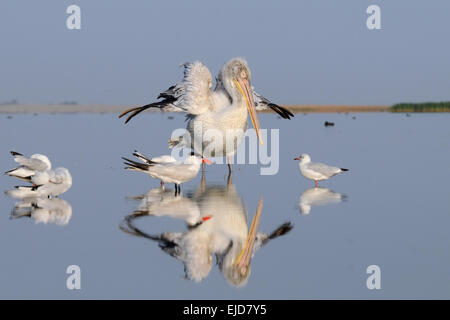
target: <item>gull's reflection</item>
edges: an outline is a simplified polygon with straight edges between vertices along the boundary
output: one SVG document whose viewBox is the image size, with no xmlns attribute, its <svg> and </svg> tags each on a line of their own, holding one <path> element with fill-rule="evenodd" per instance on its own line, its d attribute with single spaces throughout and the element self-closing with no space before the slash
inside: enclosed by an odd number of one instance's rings
<svg viewBox="0 0 450 320">
<path fill-rule="evenodd" d="M 322 206 L 335 203 L 338 203 L 346 200 L 347 196 L 343 194 L 332 191 L 326 188 L 317 187 L 305 190 L 299 197 L 299 207 L 300 213 L 305 214 L 309 214 L 311 210 L 311 207 L 316 206 Z"/>
<path fill-rule="evenodd" d="M 20 202 L 16 203 L 11 213 L 11 219 L 26 217 L 32 218 L 36 224 L 40 223 L 49 224 L 55 224 L 61 226 L 67 225 L 71 218 L 72 214 L 72 208 L 70 204 L 64 200 L 59 198 L 32 198 L 28 199 L 24 199 Z"/>
<path fill-rule="evenodd" d="M 121 229 L 128 233 L 156 241 L 164 252 L 174 257 L 184 264 L 186 278 L 198 282 L 206 278 L 212 269 L 214 254 L 219 269 L 227 281 L 234 286 L 242 286 L 246 284 L 250 274 L 251 260 L 255 251 L 261 248 L 271 240 L 283 235 L 293 229 L 290 222 L 284 223 L 269 234 L 257 231 L 263 204 L 261 199 L 249 231 L 248 224 L 248 216 L 244 203 L 229 179 L 227 186 L 206 186 L 203 179 L 200 187 L 189 197 L 180 196 L 175 197 L 171 191 L 166 192 L 159 189 L 150 190 L 143 198 L 137 210 L 124 219 Z M 188 226 L 187 230 L 183 232 L 166 232 L 159 234 L 147 234 L 135 226 L 136 218 L 148 216 L 168 216 L 185 220 Z"/>
</svg>

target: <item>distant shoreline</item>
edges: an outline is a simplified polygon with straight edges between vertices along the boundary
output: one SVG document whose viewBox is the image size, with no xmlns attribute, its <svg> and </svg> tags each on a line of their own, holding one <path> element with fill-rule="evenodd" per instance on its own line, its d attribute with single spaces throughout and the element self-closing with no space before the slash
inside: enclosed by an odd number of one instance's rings
<svg viewBox="0 0 450 320">
<path fill-rule="evenodd" d="M 99 105 L 95 104 L 89 105 L 60 105 L 56 104 L 52 105 L 36 104 L 9 104 L 4 105 L 0 105 L 0 114 L 47 114 L 60 113 L 64 114 L 93 113 L 120 113 L 129 108 L 133 105 L 124 106 L 118 105 Z M 364 106 L 342 105 L 286 105 L 284 106 L 294 113 L 351 113 L 374 112 L 390 112 L 390 106 Z M 148 110 L 155 112 L 161 112 L 158 110 Z"/>
<path fill-rule="evenodd" d="M 419 103 L 417 104 L 398 104 L 393 106 L 367 105 L 282 105 L 294 113 L 367 113 L 390 112 L 399 112 L 403 113 L 418 112 L 450 112 L 450 103 Z M 41 104 L 5 104 L 0 106 L 0 114 L 70 114 L 93 113 L 101 114 L 106 113 L 121 113 L 127 109 L 134 105 L 108 105 L 92 104 L 88 105 L 68 104 L 51 104 L 47 105 Z M 148 112 L 161 112 L 157 109 L 153 109 Z M 262 113 L 273 113 L 270 109 Z"/>
</svg>

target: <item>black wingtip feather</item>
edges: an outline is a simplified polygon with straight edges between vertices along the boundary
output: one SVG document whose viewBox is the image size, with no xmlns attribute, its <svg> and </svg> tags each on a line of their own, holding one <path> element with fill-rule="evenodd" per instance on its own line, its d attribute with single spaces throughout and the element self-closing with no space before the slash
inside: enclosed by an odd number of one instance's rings
<svg viewBox="0 0 450 320">
<path fill-rule="evenodd" d="M 149 164 L 140 163 L 124 157 L 121 158 L 125 161 L 124 163 L 127 167 L 124 168 L 127 169 L 131 169 L 135 168 L 147 171 L 150 166 Z"/>
<path fill-rule="evenodd" d="M 268 239 L 273 239 L 286 234 L 292 230 L 294 226 L 293 225 L 291 222 L 285 222 L 280 226 L 273 232 L 269 235 Z"/>
<path fill-rule="evenodd" d="M 274 111 L 278 114 L 283 118 L 285 119 L 289 119 L 292 117 L 294 117 L 294 115 L 292 112 L 285 108 L 280 106 L 273 103 L 270 103 L 268 106 Z"/>
<path fill-rule="evenodd" d="M 339 168 L 344 172 L 349 171 L 349 169 L 343 168 Z"/>
<path fill-rule="evenodd" d="M 11 155 L 14 156 L 23 156 L 23 154 L 13 151 L 10 151 Z"/>
</svg>

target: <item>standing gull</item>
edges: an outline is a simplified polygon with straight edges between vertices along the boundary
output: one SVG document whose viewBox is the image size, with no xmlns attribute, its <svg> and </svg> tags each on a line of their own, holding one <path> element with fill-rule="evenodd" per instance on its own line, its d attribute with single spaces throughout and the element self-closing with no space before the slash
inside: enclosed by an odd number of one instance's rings
<svg viewBox="0 0 450 320">
<path fill-rule="evenodd" d="M 143 159 L 144 163 L 131 160 L 123 157 L 124 163 L 126 165 L 125 169 L 148 173 L 150 177 L 161 180 L 164 183 L 175 183 L 175 194 L 179 194 L 181 191 L 180 183 L 188 182 L 196 177 L 202 163 L 206 163 L 211 164 L 211 161 L 194 155 L 187 157 L 184 161 L 156 163 L 147 158 L 146 158 L 139 154 Z"/>
<path fill-rule="evenodd" d="M 311 162 L 311 157 L 307 154 L 303 154 L 293 160 L 299 160 L 299 168 L 301 173 L 305 178 L 310 179 L 315 181 L 315 186 L 318 187 L 318 180 L 326 180 L 335 175 L 344 172 L 348 171 L 348 169 L 331 166 L 321 163 L 317 163 Z"/>
<path fill-rule="evenodd" d="M 133 154 L 134 156 L 143 162 L 149 164 L 155 163 L 160 164 L 174 163 L 178 161 L 175 158 L 170 155 L 164 155 L 152 158 L 149 159 L 149 158 L 143 155 L 137 151 L 135 150 Z M 163 180 L 161 180 L 161 187 L 164 191 L 165 185 L 165 184 Z M 149 172 L 147 173 L 153 178 L 157 179 L 158 178 L 151 173 Z"/>
<path fill-rule="evenodd" d="M 288 119 L 294 115 L 288 110 L 272 103 L 261 95 L 255 93 L 250 83 L 251 79 L 251 73 L 246 61 L 241 58 L 235 58 L 224 64 L 217 78 L 217 82 L 214 90 L 212 90 L 212 76 L 207 67 L 198 61 L 184 64 L 184 76 L 183 80 L 160 94 L 158 98 L 163 100 L 140 107 L 131 108 L 123 112 L 119 117 L 127 116 L 126 123 L 138 114 L 149 108 L 158 108 L 165 111 L 178 112 L 185 112 L 187 116 L 187 133 L 169 142 L 170 147 L 187 147 L 193 149 L 196 153 L 206 157 L 217 157 L 226 156 L 230 172 L 232 158 L 243 139 L 248 126 L 247 119 L 249 114 L 257 136 L 261 144 L 263 143 L 260 133 L 260 127 L 256 112 L 258 110 L 271 109 L 276 112 L 283 118 Z M 210 132 L 221 133 L 221 139 Z M 232 140 L 225 138 L 232 131 Z"/>
</svg>

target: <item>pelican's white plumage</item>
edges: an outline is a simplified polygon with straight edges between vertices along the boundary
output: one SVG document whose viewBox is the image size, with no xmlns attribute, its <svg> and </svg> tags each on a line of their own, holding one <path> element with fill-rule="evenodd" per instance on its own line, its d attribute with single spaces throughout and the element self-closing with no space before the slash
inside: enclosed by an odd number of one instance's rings
<svg viewBox="0 0 450 320">
<path fill-rule="evenodd" d="M 229 165 L 231 163 L 230 159 L 234 154 L 243 138 L 248 126 L 247 119 L 249 114 L 259 140 L 263 143 L 259 132 L 259 122 L 255 110 L 272 109 L 284 118 L 288 119 L 294 115 L 286 109 L 272 103 L 260 95 L 256 94 L 251 86 L 251 73 L 246 61 L 241 58 L 234 58 L 224 64 L 217 78 L 217 82 L 214 90 L 212 90 L 212 77 L 208 69 L 199 61 L 184 64 L 184 77 L 182 81 L 163 92 L 158 96 L 163 100 L 140 107 L 132 108 L 125 111 L 119 117 L 129 114 L 127 118 L 126 123 L 139 113 L 149 108 L 159 108 L 164 111 L 181 112 L 187 113 L 187 133 L 183 136 L 170 140 L 170 147 L 178 146 L 191 148 L 198 154 L 209 157 L 227 156 Z M 226 138 L 228 130 L 233 130 L 236 142 L 227 144 Z M 221 134 L 221 140 L 210 133 L 212 129 Z"/>
<path fill-rule="evenodd" d="M 47 156 L 40 154 L 34 154 L 29 158 L 18 152 L 11 151 L 10 153 L 14 156 L 14 161 L 20 164 L 20 166 L 6 172 L 5 174 L 22 180 L 29 181 L 30 177 L 34 176 L 38 172 L 49 170 L 51 169 L 51 163 Z"/>
</svg>

